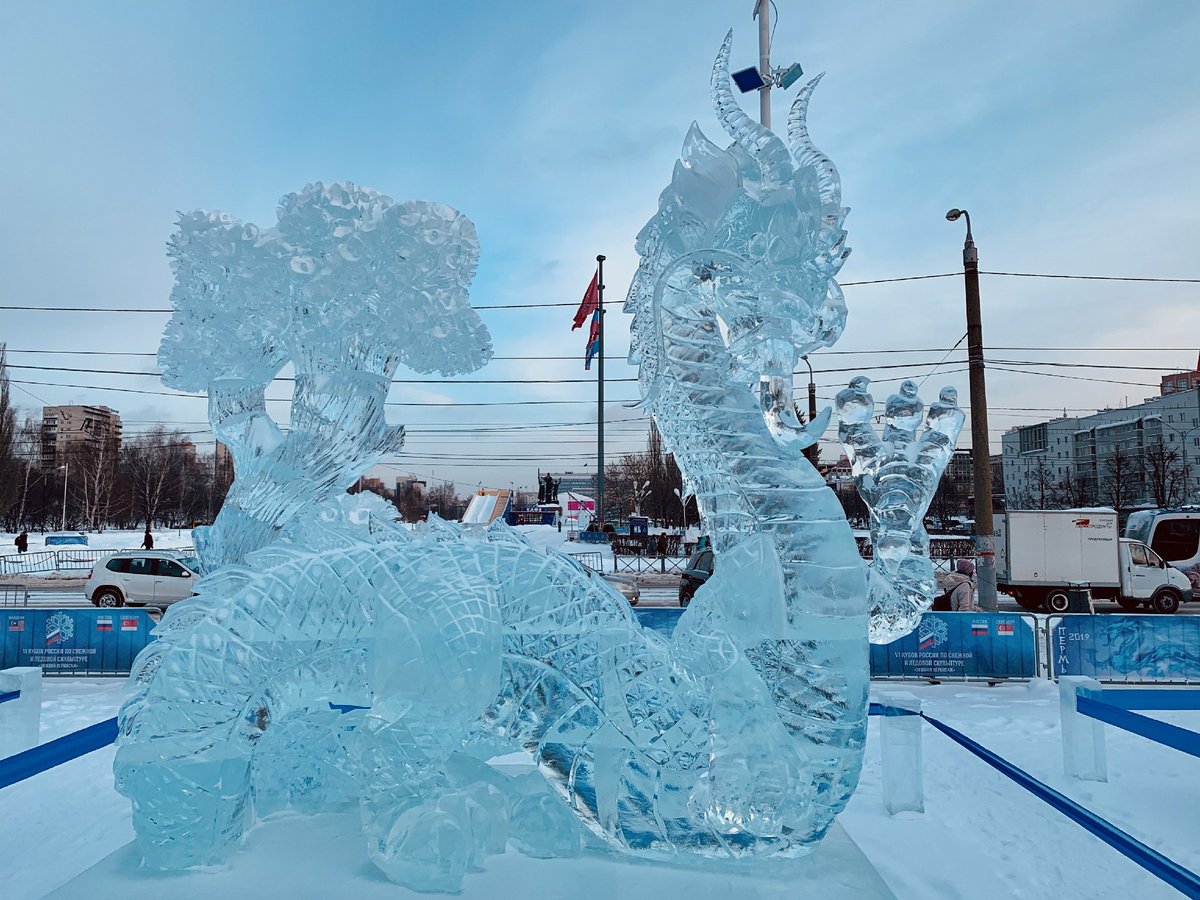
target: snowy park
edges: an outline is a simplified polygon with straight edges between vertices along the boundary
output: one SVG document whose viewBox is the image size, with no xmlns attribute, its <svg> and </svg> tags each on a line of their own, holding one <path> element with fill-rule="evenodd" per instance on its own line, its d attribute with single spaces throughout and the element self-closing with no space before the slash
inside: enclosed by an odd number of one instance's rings
<svg viewBox="0 0 1200 900">
<path fill-rule="evenodd" d="M 13 208 L 0 335 L 0 887 L 4 900 L 462 897 L 477 900 L 922 900 L 1200 898 L 1200 504 L 1200 367 L 1195 348 L 1162 346 L 1196 330 L 1194 163 L 1200 13 L 1183 2 L 890 6 L 773 3 L 505 4 L 450 9 L 372 2 L 0 5 L 1 91 L 16 127 L 1 153 Z"/>
</svg>

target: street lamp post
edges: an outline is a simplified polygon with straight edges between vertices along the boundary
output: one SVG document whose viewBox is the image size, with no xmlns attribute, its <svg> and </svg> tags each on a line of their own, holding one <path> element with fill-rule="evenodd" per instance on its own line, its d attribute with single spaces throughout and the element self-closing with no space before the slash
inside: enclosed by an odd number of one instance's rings
<svg viewBox="0 0 1200 900">
<path fill-rule="evenodd" d="M 687 527 L 686 522 L 686 495 L 683 494 L 679 488 L 673 488 L 673 492 L 679 500 L 681 504 L 681 536 L 685 536 Z"/>
<path fill-rule="evenodd" d="M 808 390 L 808 423 L 810 424 L 815 421 L 817 413 L 816 406 L 816 389 L 812 367 L 807 355 L 801 357 L 808 368 L 809 375 Z M 811 446 L 805 449 L 805 454 L 815 469 L 818 465 L 820 448 L 818 442 L 814 442 Z"/>
<path fill-rule="evenodd" d="M 648 494 L 651 482 L 648 478 L 642 485 L 638 485 L 635 481 L 633 492 L 633 514 L 641 516 L 641 511 L 640 506 Z"/>
<path fill-rule="evenodd" d="M 965 217 L 967 229 L 963 252 L 969 370 L 969 384 L 972 442 L 975 533 L 977 563 L 977 589 L 980 608 L 987 611 L 997 611 L 994 538 L 985 374 L 979 287 L 978 253 L 973 238 L 969 215 L 966 210 L 950 209 L 945 216 L 951 222 Z"/>
<path fill-rule="evenodd" d="M 62 505 L 60 531 L 65 531 L 65 524 L 67 497 L 67 491 L 69 475 L 69 462 L 58 468 L 64 471 L 64 479 Z"/>
</svg>

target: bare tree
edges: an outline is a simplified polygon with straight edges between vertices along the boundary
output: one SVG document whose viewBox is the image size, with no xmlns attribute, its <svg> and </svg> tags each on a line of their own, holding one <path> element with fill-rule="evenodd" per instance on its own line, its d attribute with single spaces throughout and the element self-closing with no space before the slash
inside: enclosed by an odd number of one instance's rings
<svg viewBox="0 0 1200 900">
<path fill-rule="evenodd" d="M 1145 462 L 1145 475 L 1148 490 L 1157 507 L 1163 508 L 1175 505 L 1183 499 L 1185 474 L 1179 452 L 1162 443 L 1157 443 L 1146 447 L 1143 454 Z"/>
<path fill-rule="evenodd" d="M 430 500 L 426 493 L 426 482 L 415 479 L 411 479 L 402 482 L 398 485 L 394 501 L 404 521 L 409 522 L 416 522 L 424 519 L 430 507 Z"/>
<path fill-rule="evenodd" d="M 10 509 L 19 497 L 19 486 L 22 480 L 22 466 L 16 443 L 17 439 L 16 412 L 11 403 L 9 382 L 6 363 L 6 345 L 0 342 L 0 517 L 6 517 Z"/>
<path fill-rule="evenodd" d="M 451 521 L 460 519 L 465 510 L 466 502 L 459 497 L 453 482 L 442 482 L 428 492 L 429 509 L 442 518 Z"/>
<path fill-rule="evenodd" d="M 37 501 L 44 497 L 44 490 L 35 490 L 44 487 L 44 475 L 40 468 L 42 443 L 40 423 L 31 417 L 26 417 L 25 421 L 17 428 L 14 443 L 14 455 L 16 459 L 16 499 L 9 511 L 8 520 L 11 530 L 18 530 L 36 522 L 44 522 L 45 513 L 44 506 Z"/>
<path fill-rule="evenodd" d="M 93 530 L 102 530 L 109 522 L 114 488 L 116 484 L 118 445 L 114 437 L 76 446 L 71 452 L 69 460 L 70 482 L 76 505 L 86 526 Z"/>
<path fill-rule="evenodd" d="M 1056 505 L 1061 508 L 1084 507 L 1096 502 L 1089 485 L 1088 479 L 1080 472 L 1071 468 L 1064 476 L 1055 483 L 1053 489 Z"/>
<path fill-rule="evenodd" d="M 168 431 L 161 425 L 127 442 L 122 448 L 121 464 L 128 491 L 128 508 L 136 522 L 144 522 L 147 527 L 165 521 L 173 506 L 178 511 L 184 484 L 183 470 L 189 465 L 189 455 L 194 457 L 194 449 L 179 430 Z"/>
<path fill-rule="evenodd" d="M 929 513 L 937 520 L 939 529 L 945 530 L 953 517 L 959 515 L 965 508 L 965 497 L 961 496 L 958 484 L 954 481 L 949 472 L 944 472 L 930 504 Z"/>
<path fill-rule="evenodd" d="M 1097 491 L 1099 501 L 1121 513 L 1129 509 L 1142 495 L 1143 469 L 1141 457 L 1115 446 L 1111 455 L 1106 456 L 1102 462 L 1098 478 Z"/>
<path fill-rule="evenodd" d="M 1044 510 L 1058 508 L 1060 503 L 1056 480 L 1052 471 L 1045 463 L 1040 462 L 1026 472 L 1023 489 L 1011 500 L 1011 508 Z"/>
</svg>

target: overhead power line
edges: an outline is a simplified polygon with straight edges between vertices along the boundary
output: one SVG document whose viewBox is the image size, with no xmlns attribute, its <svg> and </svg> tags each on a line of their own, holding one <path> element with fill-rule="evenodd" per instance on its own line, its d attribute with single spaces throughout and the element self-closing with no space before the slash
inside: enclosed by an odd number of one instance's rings
<svg viewBox="0 0 1200 900">
<path fill-rule="evenodd" d="M 1200 278 L 1177 278 L 1142 276 L 1094 275 L 989 271 L 980 271 L 981 275 L 1004 277 L 1144 283 L 1200 284 Z M 0 310 L 10 311 L 169 314 L 175 311 L 170 308 L 143 308 L 87 306 L 83 307 L 55 306 L 0 305 Z M 961 272 L 950 272 L 924 275 L 905 276 L 842 282 L 842 288 L 959 277 Z M 513 310 L 579 307 L 578 301 L 517 304 L 482 304 L 471 307 L 477 310 Z M 614 300 L 605 305 L 620 305 L 624 301 Z"/>
<path fill-rule="evenodd" d="M 1200 278 L 1175 278 L 1151 277 L 1094 275 L 1027 273 L 988 271 L 980 271 L 980 275 L 1029 278 L 1075 280 L 1147 283 L 1177 283 L 1200 284 Z"/>
</svg>

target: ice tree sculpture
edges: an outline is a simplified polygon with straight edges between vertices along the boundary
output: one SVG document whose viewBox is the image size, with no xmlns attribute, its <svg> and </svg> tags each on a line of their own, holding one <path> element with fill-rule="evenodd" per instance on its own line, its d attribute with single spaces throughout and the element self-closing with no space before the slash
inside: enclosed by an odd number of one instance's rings
<svg viewBox="0 0 1200 900">
<path fill-rule="evenodd" d="M 148 864 L 169 869 L 219 862 L 235 847 L 253 814 L 287 805 L 309 811 L 359 802 L 368 855 L 392 880 L 423 891 L 457 891 L 466 872 L 509 844 L 537 857 L 567 855 L 598 845 L 649 858 L 713 860 L 804 855 L 823 837 L 857 783 L 865 731 L 870 603 L 911 602 L 924 585 L 919 522 L 961 419 L 949 391 L 931 412 L 926 436 L 914 439 L 920 404 L 907 388 L 889 402 L 890 428 L 878 442 L 867 425 L 865 384 L 838 398 L 844 430 L 888 559 L 868 576 L 839 504 L 801 452 L 823 432 L 831 412 L 802 428 L 793 411 L 791 377 L 800 355 L 837 339 L 846 313 L 835 279 L 846 252 L 836 169 L 809 141 L 804 118 L 815 81 L 802 91 L 788 122 L 792 148 L 742 114 L 729 90 L 727 38 L 711 76 L 717 114 L 734 143 L 723 151 L 693 128 L 658 213 L 637 238 L 642 261 L 627 301 L 645 405 L 655 414 L 696 496 L 719 557 L 716 573 L 694 598 L 669 641 L 640 626 L 622 597 L 567 556 L 539 551 L 502 524 L 481 532 L 434 520 L 415 533 L 397 527 L 382 500 L 343 494 L 348 482 L 399 439 L 381 415 L 387 384 L 398 361 L 423 370 L 460 371 L 487 359 L 487 336 L 464 295 L 477 251 L 468 221 L 444 206 L 397 203 L 358 188 L 319 185 L 284 199 L 277 228 L 265 233 L 204 212 L 185 217 L 174 242 L 177 310 L 160 355 L 173 385 L 209 388 L 214 427 L 240 454 L 231 503 L 204 540 L 206 574 L 194 599 L 172 606 L 134 668 L 132 695 L 122 709 L 115 769 Z M 292 428 L 283 435 L 264 410 L 263 386 L 286 361 L 297 370 Z M 539 773 L 512 780 L 485 765 L 493 753 L 526 750 Z"/>
<path fill-rule="evenodd" d="M 264 231 L 223 214 L 196 212 L 183 215 L 168 247 L 177 278 L 171 297 L 175 312 L 166 329 L 159 355 L 165 383 L 181 390 L 208 391 L 210 420 L 217 438 L 230 448 L 238 475 L 212 528 L 197 533 L 197 544 L 205 569 L 243 561 L 247 552 L 270 543 L 301 508 L 329 490 L 345 490 L 367 467 L 400 450 L 405 432 L 385 424 L 383 401 L 398 363 L 419 371 L 452 374 L 478 369 L 491 358 L 490 336 L 467 303 L 467 290 L 479 257 L 474 225 L 453 208 L 429 202 L 401 202 L 351 184 L 316 184 L 281 199 L 276 227 Z M 286 436 L 266 412 L 263 391 L 286 362 L 295 368 L 289 429 Z"/>
</svg>

